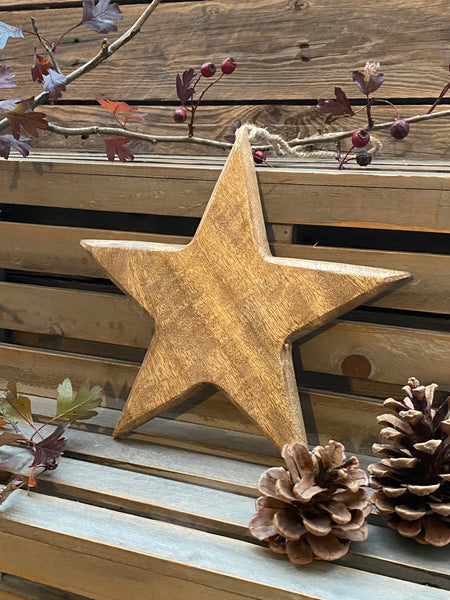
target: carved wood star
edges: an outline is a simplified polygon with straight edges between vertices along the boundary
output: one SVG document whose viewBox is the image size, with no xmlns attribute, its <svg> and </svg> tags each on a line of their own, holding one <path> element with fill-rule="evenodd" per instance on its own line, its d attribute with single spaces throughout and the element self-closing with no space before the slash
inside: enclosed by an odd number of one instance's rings
<svg viewBox="0 0 450 600">
<path fill-rule="evenodd" d="M 306 441 L 306 437 L 292 361 L 290 342 L 410 277 L 405 273 L 374 268 L 296 259 L 273 257 L 269 250 L 251 149 L 243 126 L 213 192 L 195 236 L 187 246 L 140 242 L 83 240 L 82 244 L 104 268 L 114 282 L 141 305 L 155 319 L 155 334 L 114 432 L 118 436 L 130 431 L 188 397 L 200 386 L 210 382 L 220 389 L 257 424 L 263 433 L 278 446 L 297 440 Z"/>
</svg>

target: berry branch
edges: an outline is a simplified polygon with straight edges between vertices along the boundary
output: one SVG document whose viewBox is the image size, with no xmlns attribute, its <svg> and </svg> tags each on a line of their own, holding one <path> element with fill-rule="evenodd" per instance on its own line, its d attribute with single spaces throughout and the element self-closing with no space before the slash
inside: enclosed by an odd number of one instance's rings
<svg viewBox="0 0 450 600">
<path fill-rule="evenodd" d="M 196 115 L 207 92 L 236 69 L 236 62 L 229 56 L 221 62 L 220 73 L 212 82 L 206 81 L 216 75 L 217 69 L 212 61 L 204 62 L 197 74 L 193 67 L 176 76 L 176 92 L 181 104 L 172 112 L 175 123 L 187 125 L 187 135 L 176 136 L 137 132 L 129 129 L 129 122 L 146 116 L 124 102 L 97 98 L 98 102 L 113 115 L 117 127 L 97 125 L 82 127 L 62 126 L 47 120 L 44 113 L 34 111 L 38 106 L 57 101 L 71 83 L 96 68 L 141 32 L 142 28 L 162 0 L 152 0 L 132 26 L 111 43 L 104 38 L 98 53 L 78 68 L 66 75 L 62 73 L 56 57 L 56 51 L 67 34 L 83 25 L 100 34 L 117 31 L 115 21 L 123 19 L 118 3 L 106 0 L 82 0 L 82 15 L 78 23 L 70 27 L 53 43 L 40 34 L 36 22 L 32 19 L 33 31 L 26 31 L 0 22 L 0 43 L 4 45 L 9 37 L 23 38 L 25 33 L 38 38 L 49 59 L 38 55 L 35 49 L 34 64 L 31 70 L 33 80 L 43 84 L 43 91 L 35 97 L 18 100 L 0 100 L 0 133 L 8 129 L 12 132 L 0 136 L 0 156 L 8 158 L 12 148 L 24 156 L 29 154 L 30 148 L 28 135 L 38 138 L 39 130 L 47 130 L 58 135 L 88 137 L 94 135 L 103 137 L 107 158 L 112 161 L 116 158 L 124 162 L 134 160 L 134 154 L 128 144 L 131 140 L 142 140 L 153 144 L 162 143 L 199 144 L 222 150 L 230 150 L 240 121 L 232 124 L 233 133 L 224 137 L 224 141 L 205 138 L 194 134 Z M 446 84 L 427 113 L 404 119 L 400 117 L 398 109 L 388 100 L 373 96 L 385 81 L 384 75 L 378 72 L 380 63 L 368 62 L 361 71 L 353 71 L 352 79 L 366 99 L 365 106 L 355 111 L 342 88 L 335 87 L 335 98 L 318 100 L 316 111 L 324 116 L 325 126 L 339 119 L 351 117 L 365 109 L 368 125 L 364 128 L 298 137 L 288 140 L 261 127 L 248 126 L 256 164 L 266 164 L 266 152 L 297 157 L 301 156 L 334 155 L 341 170 L 348 163 L 355 160 L 359 166 L 368 166 L 382 145 L 372 134 L 377 131 L 389 129 L 392 137 L 401 140 L 409 134 L 410 124 L 450 116 L 450 110 L 435 112 L 435 108 L 450 89 L 450 83 Z M 386 104 L 395 111 L 395 119 L 376 124 L 373 109 L 378 104 Z M 16 87 L 12 68 L 0 65 L 0 89 Z M 341 141 L 351 137 L 351 146 L 341 154 Z M 316 145 L 329 145 L 336 150 L 309 150 Z M 371 139 L 373 146 L 365 148 Z"/>
</svg>

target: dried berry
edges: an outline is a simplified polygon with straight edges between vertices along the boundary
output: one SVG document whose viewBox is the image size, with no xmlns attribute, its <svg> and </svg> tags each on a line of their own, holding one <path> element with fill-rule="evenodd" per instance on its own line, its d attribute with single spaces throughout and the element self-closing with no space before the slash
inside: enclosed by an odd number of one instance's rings
<svg viewBox="0 0 450 600">
<path fill-rule="evenodd" d="M 233 58 L 229 57 L 227 57 L 222 63 L 221 67 L 222 73 L 227 74 L 229 74 L 233 73 L 236 67 L 236 64 Z"/>
<path fill-rule="evenodd" d="M 396 139 L 404 139 L 408 135 L 409 131 L 409 123 L 402 119 L 397 119 L 391 126 L 390 132 L 392 136 Z"/>
<path fill-rule="evenodd" d="M 366 130 L 362 129 L 355 131 L 352 136 L 352 142 L 353 146 L 360 148 L 366 146 L 370 140 L 370 135 Z"/>
<path fill-rule="evenodd" d="M 265 162 L 266 158 L 266 153 L 262 150 L 256 150 L 254 151 L 253 152 L 253 157 L 255 164 L 260 164 Z"/>
<path fill-rule="evenodd" d="M 370 153 L 366 151 L 361 151 L 357 153 L 356 157 L 356 161 L 358 165 L 363 166 L 367 166 L 371 163 L 372 159 L 372 157 Z"/>
<path fill-rule="evenodd" d="M 216 72 L 216 66 L 211 62 L 207 62 L 202 65 L 201 70 L 201 74 L 205 77 L 213 77 Z"/>
<path fill-rule="evenodd" d="M 176 109 L 175 110 L 173 114 L 173 118 L 176 123 L 182 123 L 186 121 L 187 115 L 186 110 L 181 107 Z"/>
</svg>

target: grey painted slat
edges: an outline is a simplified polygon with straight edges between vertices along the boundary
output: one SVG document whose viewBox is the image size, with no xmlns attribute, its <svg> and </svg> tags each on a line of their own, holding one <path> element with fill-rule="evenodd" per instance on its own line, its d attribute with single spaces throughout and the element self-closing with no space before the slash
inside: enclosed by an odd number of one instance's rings
<svg viewBox="0 0 450 600">
<path fill-rule="evenodd" d="M 166 479 L 73 460 L 65 459 L 56 472 L 45 474 L 41 479 L 40 490 L 107 507 L 185 524 L 251 539 L 248 529 L 249 522 L 254 513 L 254 499 L 235 494 Z M 450 590 L 450 547 L 444 548 L 423 547 L 414 541 L 403 538 L 390 529 L 370 525 L 368 538 L 365 542 L 352 544 L 348 555 L 339 562 L 347 566 L 420 583 L 426 583 Z"/>
<path fill-rule="evenodd" d="M 287 599 L 362 600 L 410 600 L 415 597 L 424 600 L 448 600 L 449 594 L 445 591 L 332 564 L 312 564 L 301 569 L 273 555 L 269 550 L 252 544 L 190 529 L 188 536 L 186 528 L 65 500 L 17 492 L 15 502 L 0 507 L 3 527 L 0 536 L 7 534 L 34 539 L 58 545 L 63 553 L 65 547 L 80 553 L 109 558 L 119 563 L 161 571 L 170 575 L 186 577 L 191 581 L 199 578 L 203 583 L 230 591 L 238 591 L 256 599 Z"/>
</svg>

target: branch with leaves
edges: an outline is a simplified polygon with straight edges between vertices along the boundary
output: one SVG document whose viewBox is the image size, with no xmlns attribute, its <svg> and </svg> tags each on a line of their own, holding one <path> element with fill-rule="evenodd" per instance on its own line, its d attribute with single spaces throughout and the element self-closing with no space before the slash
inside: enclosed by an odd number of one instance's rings
<svg viewBox="0 0 450 600">
<path fill-rule="evenodd" d="M 90 382 L 86 381 L 75 394 L 71 382 L 67 377 L 57 388 L 56 415 L 42 424 L 36 424 L 33 418 L 31 402 L 27 396 L 18 394 L 16 382 L 10 381 L 4 396 L 0 396 L 0 477 L 9 479 L 0 491 L 0 505 L 15 491 L 24 487 L 29 488 L 36 486 L 36 477 L 46 471 L 51 471 L 57 468 L 66 445 L 65 431 L 75 421 L 88 419 L 98 414 L 95 410 L 99 405 L 104 391 L 98 386 L 91 387 Z M 6 446 L 25 449 L 32 457 L 32 463 L 28 457 L 24 461 L 22 456 L 18 456 L 21 469 L 13 468 L 8 464 L 9 457 L 4 451 Z"/>
<path fill-rule="evenodd" d="M 28 157 L 31 138 L 37 138 L 40 131 L 46 130 L 65 137 L 78 136 L 84 139 L 94 135 L 103 137 L 107 159 L 113 161 L 116 157 L 123 162 L 132 161 L 135 155 L 129 145 L 130 140 L 143 140 L 153 145 L 159 143 L 201 144 L 223 150 L 230 150 L 239 121 L 232 124 L 233 133 L 218 141 L 195 135 L 195 117 L 201 103 L 210 89 L 235 70 L 237 63 L 230 57 L 224 58 L 218 71 L 212 62 L 205 62 L 198 71 L 188 67 L 183 73 L 176 75 L 176 92 L 181 105 L 173 111 L 174 122 L 187 125 L 187 134 L 177 136 L 138 132 L 130 129 L 130 122 L 144 119 L 146 114 L 121 101 L 97 98 L 98 102 L 114 117 L 115 126 L 94 125 L 89 127 L 73 127 L 50 122 L 45 113 L 35 110 L 39 106 L 58 101 L 71 83 L 96 68 L 141 32 L 143 26 L 162 0 L 154 0 L 148 4 L 134 24 L 111 43 L 104 38 L 97 53 L 88 61 L 68 74 L 63 73 L 56 58 L 62 40 L 77 28 L 84 26 L 101 35 L 117 31 L 116 21 L 123 19 L 118 3 L 110 0 L 83 0 L 80 20 L 52 41 L 43 36 L 33 18 L 30 31 L 0 22 L 0 50 L 4 48 L 8 39 L 32 36 L 43 49 L 43 57 L 34 49 L 34 63 L 31 67 L 32 80 L 43 85 L 42 92 L 34 97 L 0 101 L 0 133 L 9 128 L 10 132 L 0 135 L 0 156 L 7 159 L 12 149 Z M 371 133 L 388 128 L 395 139 L 402 139 L 408 135 L 410 124 L 450 116 L 450 111 L 433 112 L 450 88 L 450 82 L 446 84 L 428 111 L 424 114 L 402 120 L 397 108 L 388 101 L 374 95 L 384 82 L 384 75 L 378 72 L 380 63 L 367 62 L 363 70 L 353 72 L 353 81 L 367 100 L 363 108 L 355 109 L 342 88 L 335 86 L 335 98 L 319 99 L 316 110 L 324 116 L 324 125 L 328 125 L 339 119 L 352 117 L 362 111 L 366 112 L 367 126 L 363 129 L 354 129 L 294 138 L 287 140 L 264 129 L 254 127 L 250 129 L 255 163 L 266 164 L 266 152 L 295 156 L 308 156 L 307 146 L 318 144 L 322 147 L 327 144 L 336 149 L 335 155 L 341 168 L 351 161 L 355 161 L 361 166 L 369 165 L 380 144 L 370 145 Z M 373 108 L 379 104 L 390 105 L 396 117 L 384 123 L 375 123 Z M 16 88 L 12 67 L 0 65 L 0 89 Z M 341 141 L 349 138 L 352 144 L 345 152 L 341 150 Z"/>
</svg>

